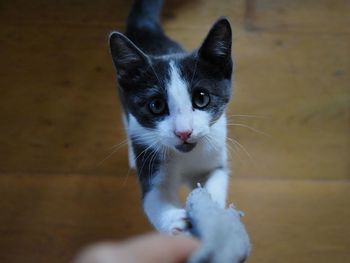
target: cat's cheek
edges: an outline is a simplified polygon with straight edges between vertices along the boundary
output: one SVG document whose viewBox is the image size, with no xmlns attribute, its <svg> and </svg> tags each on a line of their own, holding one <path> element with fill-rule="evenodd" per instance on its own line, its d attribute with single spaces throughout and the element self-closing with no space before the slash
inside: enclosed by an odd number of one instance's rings
<svg viewBox="0 0 350 263">
<path fill-rule="evenodd" d="M 177 144 L 177 141 L 174 135 L 173 128 L 173 123 L 171 120 L 171 118 L 166 118 L 158 123 L 156 129 L 159 136 L 159 139 L 162 144 L 166 146 L 173 146 Z"/>
<path fill-rule="evenodd" d="M 199 110 L 195 110 L 193 113 L 193 120 L 194 118 L 193 127 L 193 136 L 199 138 L 208 134 L 210 130 L 210 124 L 211 116 L 207 111 Z"/>
</svg>

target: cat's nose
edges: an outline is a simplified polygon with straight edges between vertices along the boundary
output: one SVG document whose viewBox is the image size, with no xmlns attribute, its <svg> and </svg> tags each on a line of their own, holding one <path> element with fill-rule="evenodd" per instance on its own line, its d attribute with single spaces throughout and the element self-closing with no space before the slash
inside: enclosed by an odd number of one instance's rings
<svg viewBox="0 0 350 263">
<path fill-rule="evenodd" d="M 186 130 L 184 131 L 175 131 L 175 135 L 181 139 L 183 141 L 185 141 L 189 139 L 192 133 L 192 130 Z"/>
</svg>

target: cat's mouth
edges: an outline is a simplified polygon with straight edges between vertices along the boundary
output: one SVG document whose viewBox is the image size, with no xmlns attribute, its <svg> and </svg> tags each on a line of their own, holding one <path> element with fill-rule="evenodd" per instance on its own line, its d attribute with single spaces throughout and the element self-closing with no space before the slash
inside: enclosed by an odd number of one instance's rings
<svg viewBox="0 0 350 263">
<path fill-rule="evenodd" d="M 174 147 L 178 150 L 182 152 L 189 152 L 194 149 L 197 143 L 193 143 L 185 142 L 183 144 L 177 145 Z"/>
</svg>

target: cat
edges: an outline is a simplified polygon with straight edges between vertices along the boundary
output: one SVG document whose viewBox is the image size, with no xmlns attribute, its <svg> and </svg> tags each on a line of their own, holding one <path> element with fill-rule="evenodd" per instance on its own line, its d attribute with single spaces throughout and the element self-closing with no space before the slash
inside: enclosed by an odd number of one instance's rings
<svg viewBox="0 0 350 263">
<path fill-rule="evenodd" d="M 135 0 L 127 19 L 125 34 L 115 31 L 111 32 L 109 36 L 110 51 L 116 70 L 119 94 L 123 110 L 124 123 L 127 132 L 129 153 L 129 166 L 137 170 L 142 193 L 143 208 L 149 220 L 159 232 L 174 234 L 187 231 L 189 226 L 186 217 L 186 212 L 181 206 L 177 193 L 180 186 L 186 184 L 191 190 L 199 183 L 208 190 L 212 197 L 221 207 L 225 207 L 228 184 L 229 171 L 227 161 L 226 136 L 227 132 L 225 111 L 232 95 L 232 72 L 233 64 L 231 55 L 232 33 L 229 21 L 225 18 L 221 18 L 215 22 L 200 47 L 192 52 L 187 52 L 177 43 L 165 35 L 160 23 L 162 0 Z"/>
</svg>

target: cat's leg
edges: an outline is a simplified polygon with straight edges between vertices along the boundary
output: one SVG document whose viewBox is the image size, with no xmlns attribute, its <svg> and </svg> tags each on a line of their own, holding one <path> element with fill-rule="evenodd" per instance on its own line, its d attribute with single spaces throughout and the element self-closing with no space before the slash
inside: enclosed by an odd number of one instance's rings
<svg viewBox="0 0 350 263">
<path fill-rule="evenodd" d="M 204 186 L 208 191 L 211 195 L 212 199 L 218 203 L 220 207 L 224 208 L 226 205 L 227 193 L 229 174 L 226 168 L 218 168 L 211 172 L 206 182 L 205 182 Z"/>
<path fill-rule="evenodd" d="M 154 226 L 157 230 L 163 233 L 173 234 L 177 234 L 186 231 L 188 227 L 188 223 L 186 217 L 186 211 L 182 208 L 180 206 L 176 192 L 176 188 L 172 187 L 154 186 L 150 191 L 145 194 L 143 202 L 144 210 L 150 221 Z"/>
</svg>

